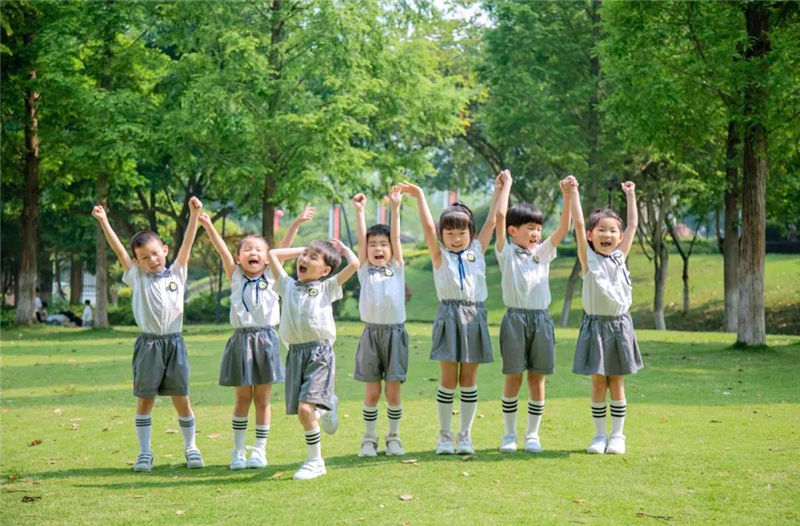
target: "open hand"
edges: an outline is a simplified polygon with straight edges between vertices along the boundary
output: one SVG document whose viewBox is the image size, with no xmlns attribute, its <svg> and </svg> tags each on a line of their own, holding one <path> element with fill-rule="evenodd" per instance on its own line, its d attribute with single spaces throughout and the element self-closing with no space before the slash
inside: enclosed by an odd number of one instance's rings
<svg viewBox="0 0 800 526">
<path fill-rule="evenodd" d="M 392 207 L 396 208 L 400 206 L 402 199 L 403 195 L 399 188 L 395 184 L 392 188 L 389 195 L 389 199 Z"/>
<path fill-rule="evenodd" d="M 418 186 L 408 182 L 398 183 L 395 187 L 402 193 L 409 195 L 413 197 L 418 198 L 423 195 L 423 190 Z"/>
<path fill-rule="evenodd" d="M 310 204 L 306 204 L 301 214 L 298 216 L 297 221 L 300 224 L 308 222 L 312 220 L 316 213 L 316 209 L 312 206 Z"/>
</svg>

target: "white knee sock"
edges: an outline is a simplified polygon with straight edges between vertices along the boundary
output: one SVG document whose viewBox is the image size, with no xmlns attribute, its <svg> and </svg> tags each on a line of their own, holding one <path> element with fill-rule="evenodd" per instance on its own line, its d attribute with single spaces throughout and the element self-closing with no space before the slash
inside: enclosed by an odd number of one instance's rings
<svg viewBox="0 0 800 526">
<path fill-rule="evenodd" d="M 626 413 L 626 399 L 618 400 L 611 400 L 610 405 L 612 435 L 619 435 L 623 434 L 623 430 Z"/>
<path fill-rule="evenodd" d="M 402 404 L 395 406 L 387 405 L 387 411 L 389 434 L 395 436 L 399 434 L 399 430 L 400 422 L 402 415 Z"/>
<path fill-rule="evenodd" d="M 185 449 L 189 449 L 196 448 L 195 441 L 195 420 L 193 414 L 186 417 L 178 416 L 179 425 L 183 435 Z"/>
<path fill-rule="evenodd" d="M 260 449 L 265 449 L 266 447 L 270 429 L 270 425 L 256 425 L 255 430 L 255 440 L 254 447 Z"/>
<path fill-rule="evenodd" d="M 151 442 L 152 422 L 150 414 L 135 414 L 135 424 L 137 436 L 140 448 L 140 453 L 149 452 L 151 451 Z"/>
<path fill-rule="evenodd" d="M 470 387 L 461 387 L 460 391 L 461 407 L 461 425 L 460 434 L 469 434 L 473 423 L 477 408 L 478 394 L 477 385 Z"/>
<path fill-rule="evenodd" d="M 377 438 L 377 422 L 379 410 L 377 406 L 372 406 L 362 405 L 362 415 L 365 426 L 365 436 Z"/>
<path fill-rule="evenodd" d="M 248 417 L 242 417 L 232 416 L 232 425 L 234 441 L 234 449 L 239 450 L 245 449 L 245 441 L 248 422 Z"/>
<path fill-rule="evenodd" d="M 508 397 L 502 396 L 501 400 L 502 404 L 503 417 L 505 426 L 505 435 L 516 435 L 516 422 L 518 406 L 517 397 Z"/>
<path fill-rule="evenodd" d="M 304 431 L 305 439 L 307 447 L 308 459 L 321 459 L 321 436 L 319 427 L 312 428 L 314 429 Z"/>
<path fill-rule="evenodd" d="M 541 421 L 545 404 L 545 400 L 537 401 L 529 399 L 528 402 L 528 427 L 526 435 L 533 435 L 538 436 Z"/>
<path fill-rule="evenodd" d="M 591 407 L 593 419 L 596 429 L 596 434 L 606 434 L 606 405 L 605 401 L 601 402 L 591 402 Z"/>
<path fill-rule="evenodd" d="M 453 402 L 455 390 L 446 388 L 440 385 L 437 394 L 437 408 L 440 424 L 440 431 L 444 433 L 451 433 L 452 413 Z"/>
</svg>

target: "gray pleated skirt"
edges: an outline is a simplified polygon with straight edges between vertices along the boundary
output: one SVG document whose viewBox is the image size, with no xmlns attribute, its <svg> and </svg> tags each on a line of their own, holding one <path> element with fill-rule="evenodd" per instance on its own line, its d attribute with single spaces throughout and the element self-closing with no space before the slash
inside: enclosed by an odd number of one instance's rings
<svg viewBox="0 0 800 526">
<path fill-rule="evenodd" d="M 285 375 L 284 365 L 281 360 L 277 335 L 272 327 L 249 327 L 245 328 L 237 328 L 227 342 L 220 365 L 219 385 L 226 386 L 240 386 L 270 384 L 284 381 Z"/>
<path fill-rule="evenodd" d="M 630 314 L 626 313 L 618 316 L 591 315 L 584 314 L 579 333 L 573 365 L 573 372 L 577 374 L 588 375 L 598 374 L 608 376 L 625 375 L 635 373 L 643 367 L 643 363 Z"/>
<path fill-rule="evenodd" d="M 486 308 L 482 302 L 472 302 L 457 300 L 443 300 L 440 305 L 433 326 L 430 359 L 440 361 L 467 363 L 489 363 L 493 361 L 493 352 L 488 327 Z"/>
</svg>

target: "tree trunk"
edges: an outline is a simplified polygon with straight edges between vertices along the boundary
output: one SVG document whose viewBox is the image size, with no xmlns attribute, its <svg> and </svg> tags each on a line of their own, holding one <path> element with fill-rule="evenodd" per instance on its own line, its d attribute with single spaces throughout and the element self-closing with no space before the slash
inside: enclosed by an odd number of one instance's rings
<svg viewBox="0 0 800 526">
<path fill-rule="evenodd" d="M 69 304 L 80 304 L 82 299 L 83 285 L 83 261 L 73 253 L 71 254 L 70 267 L 70 293 Z"/>
<path fill-rule="evenodd" d="M 664 243 L 662 238 L 655 249 L 654 266 L 654 277 L 655 287 L 653 307 L 654 311 L 654 319 L 655 329 L 660 330 L 666 330 L 666 326 L 664 314 L 664 300 L 668 270 L 668 263 L 669 253 L 667 245 Z"/>
<path fill-rule="evenodd" d="M 23 194 L 23 207 L 21 217 L 21 252 L 19 272 L 17 280 L 18 292 L 15 299 L 16 303 L 15 321 L 17 325 L 31 324 L 35 318 L 35 292 L 37 276 L 38 225 L 39 217 L 39 154 L 38 121 L 39 95 L 37 91 L 31 90 L 26 93 L 26 105 L 27 121 L 25 127 L 25 180 Z M 31 70 L 28 77 L 34 83 L 37 77 L 36 70 Z M 26 44 L 32 41 L 33 35 L 25 36 Z"/>
<path fill-rule="evenodd" d="M 560 327 L 567 327 L 569 322 L 569 316 L 571 309 L 571 305 L 574 294 L 575 286 L 580 276 L 581 269 L 580 260 L 576 257 L 575 261 L 566 285 L 565 294 L 560 323 Z"/>
<path fill-rule="evenodd" d="M 277 184 L 275 176 L 270 172 L 264 176 L 264 192 L 262 196 L 262 235 L 267 241 L 270 247 L 274 247 L 274 221 L 275 205 L 271 202 L 275 193 Z"/>
<path fill-rule="evenodd" d="M 45 248 L 41 247 L 38 257 L 38 277 L 39 295 L 42 301 L 50 303 L 52 300 L 53 276 L 53 266 L 50 256 L 46 252 Z"/>
<path fill-rule="evenodd" d="M 722 244 L 724 263 L 724 284 L 725 316 L 724 327 L 726 332 L 736 332 L 738 323 L 738 306 L 739 284 L 738 278 L 739 222 L 739 197 L 740 187 L 739 174 L 737 166 L 739 162 L 738 153 L 739 138 L 735 122 L 731 121 L 728 126 L 728 132 L 726 148 L 726 183 L 724 196 L 725 210 L 725 217 L 724 236 Z"/>
<path fill-rule="evenodd" d="M 769 16 L 767 3 L 749 3 L 744 6 L 748 38 L 746 58 L 755 68 L 750 82 L 745 89 L 744 105 L 745 119 L 743 138 L 742 232 L 742 241 L 739 247 L 739 321 L 737 333 L 737 343 L 749 346 L 760 346 L 766 343 L 765 325 L 764 280 L 766 210 L 767 148 L 767 131 L 764 123 L 767 99 L 766 89 L 768 69 L 767 55 L 770 47 L 768 36 Z"/>
<path fill-rule="evenodd" d="M 109 326 L 108 321 L 108 263 L 107 242 L 98 221 L 96 223 L 96 294 L 94 320 L 94 327 L 104 328 Z M 108 189 L 108 176 L 105 172 L 101 172 L 98 176 L 96 187 L 96 202 L 107 207 Z"/>
</svg>

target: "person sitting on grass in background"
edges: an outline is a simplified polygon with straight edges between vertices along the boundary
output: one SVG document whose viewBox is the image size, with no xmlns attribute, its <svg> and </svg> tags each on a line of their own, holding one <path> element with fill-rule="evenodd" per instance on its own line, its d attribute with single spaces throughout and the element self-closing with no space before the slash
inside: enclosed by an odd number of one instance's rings
<svg viewBox="0 0 800 526">
<path fill-rule="evenodd" d="M 496 177 L 493 200 L 485 223 L 476 237 L 475 221 L 471 210 L 461 202 L 455 202 L 441 213 L 438 224 L 433 221 L 423 190 L 418 186 L 408 183 L 400 183 L 396 188 L 417 199 L 419 214 L 433 266 L 434 283 L 440 303 L 432 331 L 432 344 L 430 359 L 440 361 L 441 378 L 437 393 L 437 409 L 440 427 L 435 454 L 474 454 L 471 431 L 477 407 L 477 374 L 479 364 L 493 362 L 493 356 L 484 302 L 488 296 L 486 283 L 484 254 L 491 240 L 495 228 L 496 212 L 501 191 L 511 181 L 503 171 Z M 460 386 L 461 410 L 461 424 L 455 448 L 451 431 L 453 399 L 456 385 Z"/>
<path fill-rule="evenodd" d="M 109 223 L 105 209 L 100 204 L 94 207 L 92 214 L 98 221 L 110 246 L 125 270 L 121 280 L 132 289 L 132 307 L 135 321 L 141 332 L 134 345 L 133 368 L 133 393 L 137 398 L 135 424 L 140 450 L 133 471 L 152 471 L 154 457 L 151 449 L 152 411 L 156 395 L 169 395 L 178 414 L 179 425 L 183 436 L 187 468 L 203 468 L 203 458 L 195 442 L 195 421 L 189 398 L 189 366 L 186 346 L 182 334 L 185 283 L 187 279 L 188 264 L 197 229 L 197 224 L 202 204 L 196 196 L 189 200 L 190 214 L 182 244 L 172 265 L 167 266 L 168 247 L 155 232 L 139 232 L 131 239 L 131 249 L 135 256 L 132 260 Z"/>
<path fill-rule="evenodd" d="M 555 349 L 554 324 L 548 310 L 551 299 L 549 284 L 549 269 L 551 261 L 556 258 L 556 248 L 568 232 L 570 221 L 570 194 L 565 179 L 559 183 L 564 199 L 558 228 L 542 242 L 543 213 L 528 203 L 517 203 L 507 210 L 510 184 L 501 196 L 497 214 L 495 251 L 500 268 L 503 301 L 507 308 L 500 327 L 500 343 L 505 379 L 502 398 L 502 409 L 506 433 L 501 438 L 500 452 L 509 453 L 517 450 L 516 435 L 517 397 L 522 383 L 523 372 L 527 371 L 529 397 L 527 405 L 528 423 L 525 439 L 525 451 L 535 453 L 542 452 L 539 430 L 545 403 L 545 375 L 553 374 L 555 366 Z M 506 236 L 510 236 L 510 242 L 506 242 Z"/>
<path fill-rule="evenodd" d="M 627 203 L 627 225 L 624 230 L 621 218 L 613 209 L 607 207 L 591 212 L 586 230 L 578 190 L 578 182 L 571 176 L 569 183 L 572 196 L 571 202 L 578 254 L 583 278 L 582 299 L 584 312 L 574 356 L 573 373 L 592 376 L 591 409 L 596 432 L 586 452 L 596 454 L 625 454 L 626 444 L 623 429 L 626 413 L 626 402 L 624 386 L 624 375 L 635 373 L 643 367 L 643 363 L 629 310 L 632 300 L 632 287 L 625 261 L 634 240 L 638 222 L 634 183 L 630 181 L 621 184 Z M 606 391 L 611 393 L 611 436 L 606 433 Z"/>
<path fill-rule="evenodd" d="M 316 240 L 301 248 L 278 248 L 269 251 L 269 266 L 275 281 L 273 288 L 281 296 L 280 338 L 289 348 L 286 359 L 285 399 L 287 416 L 297 414 L 304 432 L 308 456 L 293 478 L 298 481 L 312 479 L 327 473 L 321 450 L 321 439 L 318 419 L 322 420 L 323 429 L 331 435 L 338 428 L 337 398 L 334 392 L 335 357 L 333 347 L 336 336 L 336 329 L 333 317 L 332 303 L 342 298 L 342 286 L 359 268 L 358 259 L 350 249 L 337 240 L 328 241 Z M 288 275 L 281 264 L 281 260 L 296 258 L 297 281 Z M 340 264 L 342 253 L 349 264 L 336 275 L 330 275 Z"/>
<path fill-rule="evenodd" d="M 404 326 L 406 316 L 404 266 L 400 236 L 400 206 L 402 195 L 397 188 L 393 188 L 390 195 L 391 209 L 391 227 L 384 224 L 376 224 L 367 229 L 365 219 L 366 196 L 358 193 L 353 199 L 356 215 L 359 266 L 358 275 L 360 285 L 359 310 L 361 320 L 366 323 L 356 351 L 354 379 L 365 383 L 365 393 L 362 411 L 365 427 L 365 431 L 358 457 L 375 457 L 378 451 L 377 421 L 378 417 L 378 405 L 384 380 L 387 404 L 388 430 L 385 439 L 385 452 L 387 456 L 403 455 L 402 443 L 398 433 L 402 412 L 400 389 L 406 378 L 409 350 L 409 338 Z"/>
<path fill-rule="evenodd" d="M 82 327 L 93 327 L 93 313 L 91 305 L 91 301 L 87 299 L 84 303 L 84 307 L 81 318 L 82 322 Z"/>
<path fill-rule="evenodd" d="M 267 276 L 269 245 L 263 237 L 248 234 L 238 243 L 235 259 L 207 214 L 201 212 L 199 219 L 221 259 L 226 274 L 231 283 L 230 304 L 230 322 L 235 329 L 225 347 L 220 365 L 219 384 L 223 386 L 233 386 L 235 390 L 235 402 L 232 420 L 234 447 L 229 469 L 262 468 L 267 465 L 266 447 L 271 423 L 270 397 L 273 383 L 283 382 L 285 375 L 277 336 L 274 329 L 280 320 L 278 296 L 271 286 L 273 280 Z M 316 212 L 308 205 L 303 212 L 291 225 L 280 245 L 285 248 L 291 245 L 301 224 L 310 221 Z M 255 406 L 255 442 L 248 460 L 245 442 L 251 401 Z"/>
</svg>

